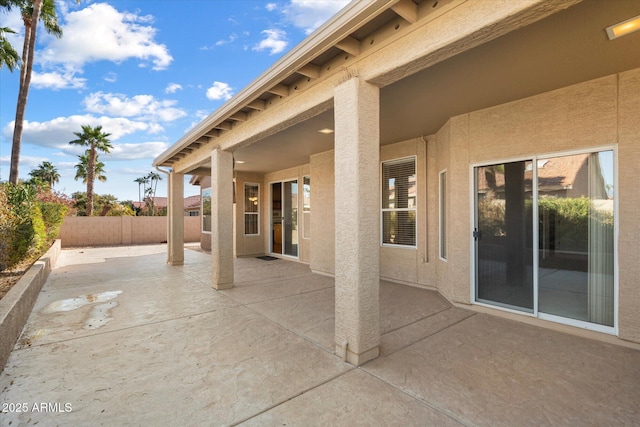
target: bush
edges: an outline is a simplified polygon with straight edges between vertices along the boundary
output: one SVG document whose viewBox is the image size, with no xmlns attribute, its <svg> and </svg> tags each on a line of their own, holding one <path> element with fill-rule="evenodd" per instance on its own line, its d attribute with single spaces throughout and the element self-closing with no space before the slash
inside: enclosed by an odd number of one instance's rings
<svg viewBox="0 0 640 427">
<path fill-rule="evenodd" d="M 6 183 L 0 185 L 0 271 L 14 266 L 25 259 L 38 257 L 57 236 L 70 202 L 66 202 L 64 197 L 28 183 L 21 183 L 17 185 Z"/>
<path fill-rule="evenodd" d="M 73 203 L 72 200 L 63 194 L 49 191 L 40 191 L 37 197 L 38 199 L 38 205 L 40 209 L 46 230 L 46 236 L 47 242 L 51 242 L 57 238 L 64 218 L 70 210 Z"/>
<path fill-rule="evenodd" d="M 5 190 L 5 186 L 3 184 L 0 188 L 0 271 L 1 271 L 13 264 L 11 259 L 10 261 L 11 250 L 15 236 L 15 232 L 18 222 L 16 216 L 8 202 L 8 198 Z"/>
<path fill-rule="evenodd" d="M 40 232 L 44 233 L 41 216 L 35 204 L 35 187 L 23 184 L 14 185 L 10 184 L 2 184 L 2 192 L 6 201 L 6 206 L 11 213 L 5 216 L 3 223 L 0 227 L 3 229 L 3 250 L 0 256 L 0 265 L 3 269 L 12 267 L 19 262 L 24 259 L 34 243 L 37 248 L 42 244 L 35 240 L 39 237 L 37 233 Z M 39 222 L 36 217 L 40 215 Z"/>
</svg>

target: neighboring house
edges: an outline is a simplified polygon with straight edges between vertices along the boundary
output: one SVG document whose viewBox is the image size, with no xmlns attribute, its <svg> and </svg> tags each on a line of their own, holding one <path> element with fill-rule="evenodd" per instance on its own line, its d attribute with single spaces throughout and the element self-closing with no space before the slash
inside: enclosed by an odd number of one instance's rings
<svg viewBox="0 0 640 427">
<path fill-rule="evenodd" d="M 199 216 L 201 207 L 200 195 L 195 195 L 193 196 L 189 196 L 184 198 L 183 209 L 184 207 L 184 216 Z M 154 197 L 153 200 L 155 209 L 158 210 L 166 209 L 168 204 L 168 197 Z M 146 198 L 145 201 L 139 202 L 131 202 L 135 208 L 141 209 L 149 205 L 152 198 Z"/>
<path fill-rule="evenodd" d="M 200 216 L 201 206 L 201 195 L 196 195 L 192 196 L 184 197 L 184 212 L 185 216 Z"/>
<path fill-rule="evenodd" d="M 640 221 L 640 190 L 637 173 L 640 156 L 640 31 L 609 40 L 607 28 L 640 15 L 640 1 L 562 0 L 497 1 L 493 0 L 374 0 L 350 4 L 157 158 L 153 165 L 170 169 L 170 214 L 169 263 L 183 264 L 182 217 L 185 174 L 207 178 L 210 183 L 203 187 L 203 225 L 212 245 L 212 286 L 218 290 L 234 286 L 233 257 L 268 254 L 308 264 L 313 272 L 336 276 L 335 350 L 356 365 L 379 356 L 379 278 L 436 290 L 454 304 L 568 331 L 580 331 L 598 339 L 610 335 L 640 344 Z"/>
</svg>

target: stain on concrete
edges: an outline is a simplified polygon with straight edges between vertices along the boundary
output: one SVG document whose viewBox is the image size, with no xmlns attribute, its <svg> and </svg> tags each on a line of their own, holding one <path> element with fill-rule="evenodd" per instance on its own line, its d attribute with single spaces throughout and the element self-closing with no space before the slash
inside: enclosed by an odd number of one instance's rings
<svg viewBox="0 0 640 427">
<path fill-rule="evenodd" d="M 75 310 L 90 304 L 107 302 L 115 298 L 123 292 L 119 290 L 117 291 L 111 291 L 95 294 L 89 294 L 80 296 L 73 298 L 56 301 L 51 303 L 44 307 L 41 311 L 42 314 L 47 314 Z"/>
<path fill-rule="evenodd" d="M 106 303 L 100 304 L 94 306 L 89 314 L 89 316 L 86 320 L 83 329 L 97 329 L 103 326 L 111 320 L 110 311 L 118 305 L 118 303 L 114 301 Z"/>
</svg>

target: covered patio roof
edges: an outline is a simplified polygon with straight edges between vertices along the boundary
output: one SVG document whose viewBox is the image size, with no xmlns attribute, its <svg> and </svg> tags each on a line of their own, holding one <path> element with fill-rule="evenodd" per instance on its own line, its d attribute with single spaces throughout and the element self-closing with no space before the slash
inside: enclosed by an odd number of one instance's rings
<svg viewBox="0 0 640 427">
<path fill-rule="evenodd" d="M 508 22 L 495 23 L 488 32 L 473 35 L 454 49 L 444 46 L 428 58 L 417 58 L 414 65 L 403 66 L 372 81 L 380 87 L 380 144 L 384 145 L 434 133 L 452 116 L 508 102 L 574 84 L 638 67 L 640 63 L 637 47 L 640 43 L 640 32 L 615 40 L 608 40 L 605 28 L 640 14 L 640 2 L 586 0 L 581 2 L 573 1 L 531 1 L 531 7 Z M 317 83 L 338 72 L 343 72 L 385 45 L 409 34 L 416 22 L 430 22 L 466 5 L 463 0 L 412 0 L 398 1 L 381 0 L 372 2 L 353 2 L 223 106 L 204 120 L 154 161 L 154 166 L 171 166 L 202 148 L 210 151 L 221 137 L 238 130 L 270 108 L 311 88 Z M 333 111 L 331 101 L 313 108 L 297 121 L 280 123 L 267 132 L 247 138 L 245 142 L 229 148 L 237 162 L 234 170 L 264 173 L 308 163 L 309 155 L 333 149 L 333 135 L 317 132 L 323 129 L 333 129 Z M 184 166 L 183 173 L 206 175 L 210 174 L 210 161 L 206 159 Z"/>
</svg>

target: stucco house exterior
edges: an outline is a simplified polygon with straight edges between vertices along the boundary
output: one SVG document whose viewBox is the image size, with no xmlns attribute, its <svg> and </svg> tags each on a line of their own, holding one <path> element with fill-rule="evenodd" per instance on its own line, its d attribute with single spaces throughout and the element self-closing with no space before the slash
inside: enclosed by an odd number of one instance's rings
<svg viewBox="0 0 640 427">
<path fill-rule="evenodd" d="M 455 305 L 621 344 L 640 343 L 640 183 L 640 31 L 621 36 L 617 25 L 640 15 L 639 0 L 375 0 L 354 1 L 153 161 L 155 166 L 169 173 L 169 264 L 183 263 L 182 237 L 184 174 L 208 178 L 209 224 L 213 288 L 232 288 L 234 257 L 268 254 L 308 264 L 311 271 L 335 277 L 335 351 L 357 365 L 379 356 L 379 278 L 436 290 Z"/>
</svg>

